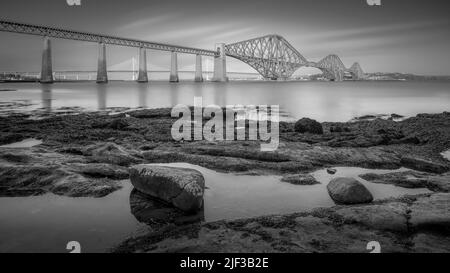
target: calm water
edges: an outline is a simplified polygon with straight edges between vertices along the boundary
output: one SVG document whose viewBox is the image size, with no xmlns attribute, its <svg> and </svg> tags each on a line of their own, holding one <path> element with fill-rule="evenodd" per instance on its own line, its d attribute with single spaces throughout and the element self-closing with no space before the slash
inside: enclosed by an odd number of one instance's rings
<svg viewBox="0 0 450 273">
<path fill-rule="evenodd" d="M 19 142 L 17 142 L 5 145 L 1 145 L 0 148 L 31 148 L 31 147 L 39 145 L 43 143 L 43 141 L 31 138 L 29 139 L 25 139 Z"/>
<path fill-rule="evenodd" d="M 115 192 L 103 198 L 71 198 L 48 194 L 36 197 L 0 198 L 0 252 L 66 252 L 66 244 L 70 241 L 80 241 L 83 252 L 104 252 L 124 239 L 145 229 L 145 224 L 139 222 L 132 213 L 130 200 L 132 187 L 130 181 L 124 180 L 123 189 Z M 181 163 L 160 165 L 192 168 L 198 170 L 204 175 L 207 187 L 204 198 L 204 220 L 209 221 L 250 217 L 273 214 L 287 213 L 304 211 L 319 207 L 329 207 L 335 205 L 326 190 L 326 185 L 333 177 L 342 176 L 354 177 L 361 181 L 372 193 L 375 199 L 394 197 L 406 194 L 416 194 L 429 192 L 425 189 L 407 189 L 388 185 L 371 183 L 356 177 L 360 174 L 368 172 L 382 173 L 391 172 L 384 170 L 367 170 L 359 168 L 336 168 L 338 172 L 335 176 L 329 175 L 324 169 L 313 173 L 316 179 L 323 184 L 308 186 L 294 185 L 280 181 L 280 176 L 255 176 L 237 175 L 220 173 L 197 166 Z"/>
<path fill-rule="evenodd" d="M 78 83 L 58 83 L 51 85 L 42 85 L 35 83 L 0 84 L 0 90 L 18 90 L 0 92 L 0 108 L 6 109 L 9 102 L 18 102 L 17 110 L 22 111 L 43 108 L 49 110 L 55 110 L 67 107 L 80 107 L 87 110 L 101 110 L 113 107 L 143 107 L 148 108 L 171 107 L 178 104 L 192 105 L 194 96 L 202 96 L 204 106 L 212 104 L 223 106 L 240 104 L 245 105 L 279 105 L 284 113 L 292 118 L 309 117 L 322 121 L 348 121 L 354 117 L 370 114 L 388 114 L 395 113 L 406 116 L 411 116 L 421 113 L 434 113 L 446 111 L 450 111 L 450 82 L 414 82 L 393 81 L 389 82 L 256 82 L 202 83 L 184 82 L 177 84 L 170 84 L 166 82 L 153 82 L 146 84 L 140 84 L 132 82 L 111 82 L 106 85 L 99 85 L 90 82 Z"/>
</svg>

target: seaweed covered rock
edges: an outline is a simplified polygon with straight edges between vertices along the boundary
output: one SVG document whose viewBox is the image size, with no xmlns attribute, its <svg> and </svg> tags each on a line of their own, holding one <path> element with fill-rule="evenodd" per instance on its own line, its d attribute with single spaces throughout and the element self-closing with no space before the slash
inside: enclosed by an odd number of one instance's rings
<svg viewBox="0 0 450 273">
<path fill-rule="evenodd" d="M 302 133 L 321 134 L 323 134 L 323 130 L 322 125 L 318 122 L 312 119 L 306 118 L 302 118 L 296 122 L 294 128 L 295 132 Z"/>
<path fill-rule="evenodd" d="M 134 187 L 141 192 L 173 205 L 174 206 L 186 212 L 197 212 L 202 208 L 205 183 L 203 175 L 198 171 L 191 169 L 149 165 L 138 165 L 130 168 L 130 178 Z"/>
<path fill-rule="evenodd" d="M 331 197 L 336 203 L 341 204 L 352 204 L 369 203 L 373 201 L 373 196 L 366 187 L 354 178 L 341 177 L 331 180 L 327 187 L 328 191 Z"/>
</svg>

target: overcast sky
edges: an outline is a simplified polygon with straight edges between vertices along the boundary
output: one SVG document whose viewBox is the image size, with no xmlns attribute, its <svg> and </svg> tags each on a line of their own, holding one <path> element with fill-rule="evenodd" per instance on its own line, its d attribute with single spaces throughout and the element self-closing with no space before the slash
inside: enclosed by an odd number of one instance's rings
<svg viewBox="0 0 450 273">
<path fill-rule="evenodd" d="M 407 72 L 419 74 L 450 75 L 450 5 L 448 0 L 382 0 L 382 6 L 368 6 L 365 0 L 169 0 L 82 0 L 82 5 L 77 7 L 67 5 L 66 0 L 0 0 L 0 19 L 133 38 L 210 49 L 218 42 L 229 43 L 273 33 L 282 35 L 310 61 L 317 61 L 331 53 L 338 54 L 347 67 L 357 60 L 366 72 Z M 0 71 L 39 71 L 42 43 L 41 37 L 0 32 Z M 53 40 L 54 70 L 96 70 L 97 44 L 59 40 Z M 137 49 L 108 46 L 108 64 L 109 68 L 131 69 L 130 59 L 137 54 Z M 149 69 L 168 69 L 170 62 L 169 53 L 152 51 L 148 55 Z M 181 55 L 179 61 L 180 69 L 192 69 L 194 61 L 193 55 Z M 229 60 L 229 71 L 253 71 L 250 67 L 236 60 Z M 300 72 L 310 72 L 303 68 Z"/>
</svg>

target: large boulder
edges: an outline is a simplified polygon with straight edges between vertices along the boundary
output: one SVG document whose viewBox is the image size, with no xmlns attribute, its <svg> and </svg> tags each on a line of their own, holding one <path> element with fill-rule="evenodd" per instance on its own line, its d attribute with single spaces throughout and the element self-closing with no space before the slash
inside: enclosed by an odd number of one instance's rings
<svg viewBox="0 0 450 273">
<path fill-rule="evenodd" d="M 149 165 L 137 165 L 130 168 L 130 178 L 133 185 L 137 190 L 168 203 L 186 212 L 194 213 L 201 209 L 203 204 L 203 199 L 205 184 L 204 178 L 200 172 L 192 169 L 161 166 Z"/>
<path fill-rule="evenodd" d="M 294 130 L 299 133 L 306 133 L 319 134 L 323 134 L 323 130 L 322 125 L 318 122 L 312 119 L 306 118 L 302 118 L 295 123 Z"/>
<path fill-rule="evenodd" d="M 331 197 L 336 203 L 341 204 L 350 204 L 369 203 L 373 201 L 373 197 L 366 187 L 354 178 L 341 177 L 331 180 L 327 187 L 328 191 Z"/>
</svg>

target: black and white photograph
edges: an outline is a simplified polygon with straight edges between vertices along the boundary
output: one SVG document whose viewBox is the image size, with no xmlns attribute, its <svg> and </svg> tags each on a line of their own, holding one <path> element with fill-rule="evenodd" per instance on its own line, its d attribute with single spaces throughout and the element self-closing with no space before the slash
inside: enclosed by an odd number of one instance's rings
<svg viewBox="0 0 450 273">
<path fill-rule="evenodd" d="M 276 268 L 271 255 L 296 259 L 292 254 L 311 253 L 359 253 L 368 255 L 390 253 L 450 253 L 450 2 L 441 0 L 191 0 L 0 0 L 0 253 L 61 253 L 65 254 L 110 253 L 145 253 L 149 259 L 159 260 L 156 255 L 182 255 L 172 261 L 173 270 L 229 271 L 250 269 L 257 273 Z M 256 255 L 236 259 L 236 254 Z"/>
</svg>

